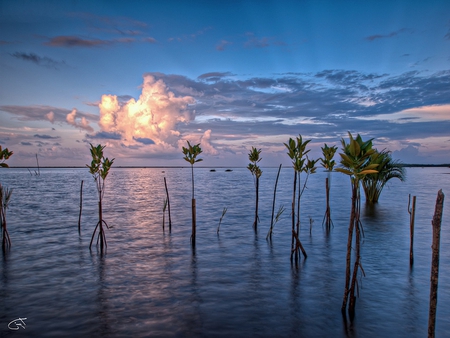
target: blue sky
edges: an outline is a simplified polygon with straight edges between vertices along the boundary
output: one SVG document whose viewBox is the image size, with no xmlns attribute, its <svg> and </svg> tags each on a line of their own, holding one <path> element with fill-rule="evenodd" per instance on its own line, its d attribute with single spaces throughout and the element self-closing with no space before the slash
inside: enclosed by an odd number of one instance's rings
<svg viewBox="0 0 450 338">
<path fill-rule="evenodd" d="M 299 134 L 305 139 L 311 139 L 311 156 L 318 158 L 324 143 L 340 146 L 341 137 L 347 139 L 347 131 L 374 139 L 375 148 L 391 150 L 395 158 L 407 163 L 450 163 L 450 1 L 200 1 L 44 1 L 0 0 L 0 145 L 14 151 L 9 165 L 34 166 L 37 152 L 42 166 L 82 166 L 89 161 L 89 143 L 107 145 L 106 156 L 116 158 L 115 165 L 185 165 L 180 148 L 188 141 L 201 144 L 205 166 L 245 166 L 248 162 L 247 155 L 252 146 L 262 149 L 262 167 L 289 163 L 283 143 Z"/>
</svg>

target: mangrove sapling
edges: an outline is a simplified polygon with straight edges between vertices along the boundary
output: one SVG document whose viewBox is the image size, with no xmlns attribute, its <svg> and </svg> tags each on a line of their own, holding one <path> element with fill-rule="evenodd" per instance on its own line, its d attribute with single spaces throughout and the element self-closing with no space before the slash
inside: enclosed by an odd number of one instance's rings
<svg viewBox="0 0 450 338">
<path fill-rule="evenodd" d="M 329 147 L 325 142 L 324 147 L 321 147 L 323 156 L 320 160 L 322 165 L 327 172 L 327 176 L 325 184 L 326 192 L 326 209 L 322 223 L 322 226 L 325 222 L 326 231 L 329 232 L 333 223 L 331 219 L 330 198 L 330 174 L 333 170 L 335 165 L 333 158 L 338 148 L 335 146 Z"/>
<path fill-rule="evenodd" d="M 217 230 L 217 234 L 219 234 L 220 228 L 221 223 L 223 218 L 227 211 L 227 207 L 224 207 L 223 212 L 222 210 L 222 214 L 220 218 Z"/>
<path fill-rule="evenodd" d="M 404 167 L 399 161 L 393 160 L 390 151 L 385 150 L 379 151 L 376 150 L 370 157 L 370 164 L 377 164 L 377 173 L 365 175 L 361 182 L 364 192 L 366 200 L 366 203 L 371 204 L 377 203 L 384 187 L 390 179 L 396 178 L 403 182 L 406 180 L 406 172 Z"/>
<path fill-rule="evenodd" d="M 0 184 L 0 224 L 2 231 L 2 247 L 3 251 L 10 248 L 11 246 L 11 242 L 9 234 L 7 230 L 6 217 L 6 210 L 8 207 L 13 189 L 11 189 L 4 187 Z"/>
<path fill-rule="evenodd" d="M 102 211 L 102 201 L 104 196 L 105 186 L 105 181 L 111 167 L 114 161 L 114 157 L 111 161 L 103 156 L 103 151 L 106 146 L 98 145 L 95 147 L 90 143 L 90 150 L 92 158 L 91 165 L 85 165 L 89 168 L 89 172 L 92 174 L 95 181 L 98 194 L 98 203 L 99 219 L 92 235 L 89 248 L 91 249 L 92 243 L 94 239 L 97 229 L 99 229 L 97 240 L 97 246 L 100 242 L 100 248 L 101 252 L 107 247 L 106 238 L 103 226 L 104 225 L 108 228 L 110 228 L 106 222 L 103 218 Z"/>
<path fill-rule="evenodd" d="M 195 163 L 202 161 L 202 159 L 197 159 L 197 156 L 202 153 L 202 149 L 200 147 L 200 143 L 192 146 L 188 140 L 187 142 L 188 147 L 182 147 L 182 151 L 184 155 L 184 159 L 191 164 L 192 191 L 192 229 L 191 242 L 193 247 L 195 248 L 196 232 L 196 204 L 194 190 L 194 174 L 193 167 Z"/>
<path fill-rule="evenodd" d="M 275 203 L 277 186 L 282 164 L 280 164 L 279 167 L 276 178 L 274 189 L 273 201 L 272 208 L 271 223 L 269 231 L 267 236 L 266 237 L 266 241 L 267 239 L 268 238 L 272 239 L 272 232 L 274 224 L 274 217 Z"/>
<path fill-rule="evenodd" d="M 0 226 L 2 234 L 2 246 L 3 252 L 11 247 L 11 242 L 9 234 L 7 230 L 6 217 L 6 210 L 8 207 L 13 189 L 5 187 L 4 188 L 0 182 Z M 8 164 L 4 162 L 9 159 L 14 153 L 6 148 L 2 149 L 0 144 L 0 168 L 9 168 Z"/>
<path fill-rule="evenodd" d="M 257 231 L 257 225 L 259 221 L 258 213 L 259 191 L 259 179 L 262 174 L 262 172 L 260 168 L 257 164 L 261 161 L 260 155 L 261 151 L 261 149 L 257 149 L 253 147 L 252 148 L 250 152 L 249 151 L 248 157 L 251 163 L 249 164 L 247 168 L 251 173 L 255 180 L 256 196 L 256 198 L 255 203 L 256 201 L 255 210 L 255 216 L 253 226 L 253 227 L 256 233 Z"/>
<path fill-rule="evenodd" d="M 0 144 L 0 167 L 7 168 L 9 167 L 7 163 L 4 162 L 9 159 L 13 154 L 13 151 L 9 151 L 8 148 L 4 148 L 3 150 Z"/>
<path fill-rule="evenodd" d="M 302 190 L 300 187 L 300 174 L 302 171 L 307 173 L 307 177 L 311 174 L 315 172 L 315 164 L 317 161 L 307 159 L 307 153 L 311 150 L 306 150 L 306 146 L 312 140 L 307 140 L 303 142 L 301 134 L 295 139 L 290 138 L 287 144 L 285 142 L 284 144 L 288 150 L 288 155 L 291 159 L 293 164 L 294 172 L 293 194 L 292 203 L 292 229 L 291 252 L 291 262 L 295 254 L 295 260 L 297 264 L 301 249 L 304 258 L 307 258 L 307 254 L 303 247 L 299 238 L 300 224 L 300 198 L 306 186 L 307 178 L 306 180 Z M 297 178 L 299 178 L 297 209 L 297 223 L 295 220 L 296 211 L 295 210 L 297 187 Z"/>
<path fill-rule="evenodd" d="M 350 315 L 353 316 L 355 307 L 356 295 L 357 290 L 356 287 L 358 271 L 359 269 L 364 276 L 364 271 L 361 264 L 360 255 L 360 250 L 362 226 L 360 219 L 360 183 L 365 175 L 376 173 L 377 164 L 370 164 L 370 157 L 375 151 L 372 147 L 372 138 L 368 141 L 364 142 L 359 134 L 358 134 L 355 140 L 349 131 L 349 143 L 341 139 L 342 148 L 341 159 L 341 167 L 334 170 L 343 173 L 350 177 L 352 193 L 352 201 L 347 243 L 345 283 L 343 302 L 341 310 L 344 315 L 347 308 L 347 302 L 350 301 L 348 310 Z M 352 278 L 350 284 L 351 268 L 351 251 L 354 231 L 356 233 L 355 246 L 355 257 Z"/>
</svg>

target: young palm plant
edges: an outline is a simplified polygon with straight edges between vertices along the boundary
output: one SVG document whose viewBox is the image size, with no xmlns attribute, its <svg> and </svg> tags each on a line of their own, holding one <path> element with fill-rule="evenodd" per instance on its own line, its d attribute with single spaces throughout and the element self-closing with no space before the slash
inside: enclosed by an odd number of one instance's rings
<svg viewBox="0 0 450 338">
<path fill-rule="evenodd" d="M 188 147 L 182 147 L 182 151 L 184 155 L 184 159 L 191 164 L 192 189 L 192 227 L 191 242 L 193 247 L 195 247 L 196 233 L 196 204 L 194 190 L 194 174 L 193 167 L 195 163 L 202 161 L 199 157 L 197 160 L 197 156 L 202 153 L 202 149 L 200 147 L 200 143 L 192 146 L 188 140 L 187 142 Z"/>
<path fill-rule="evenodd" d="M 307 155 L 310 150 L 306 150 L 306 147 L 311 140 L 307 140 L 303 142 L 301 134 L 295 139 L 290 138 L 287 144 L 285 142 L 284 144 L 288 150 L 288 155 L 291 159 L 293 164 L 294 172 L 293 194 L 292 201 L 292 211 L 291 215 L 292 219 L 292 229 L 291 252 L 291 262 L 294 256 L 297 263 L 300 255 L 300 250 L 305 258 L 307 258 L 307 254 L 303 247 L 299 238 L 300 226 L 300 205 L 301 197 L 306 186 L 309 175 L 315 173 L 316 168 L 315 165 L 318 160 L 309 160 Z M 304 171 L 307 175 L 302 189 L 301 187 L 300 173 Z M 298 190 L 297 207 L 297 212 L 295 211 L 297 190 Z M 297 179 L 298 181 L 298 189 L 297 188 Z M 295 217 L 297 214 L 297 221 Z"/>
<path fill-rule="evenodd" d="M 358 134 L 355 140 L 349 131 L 349 143 L 341 139 L 342 148 L 341 159 L 341 167 L 334 170 L 343 173 L 350 177 L 352 193 L 352 199 L 350 219 L 348 231 L 348 235 L 346 259 L 346 275 L 343 302 L 341 310 L 345 314 L 348 300 L 350 300 L 348 312 L 352 317 L 354 313 L 356 296 L 356 285 L 358 272 L 359 268 L 364 276 L 364 271 L 361 265 L 360 256 L 360 250 L 362 226 L 360 219 L 360 183 L 366 175 L 378 173 L 376 169 L 378 164 L 370 164 L 370 157 L 375 151 L 372 147 L 372 139 L 364 142 L 359 134 Z M 354 231 L 356 233 L 355 240 L 355 256 L 352 277 L 350 283 L 351 265 L 351 251 Z"/>
<path fill-rule="evenodd" d="M 323 156 L 320 160 L 322 165 L 328 173 L 325 186 L 326 188 L 326 209 L 323 220 L 322 225 L 325 223 L 326 229 L 329 233 L 332 223 L 331 216 L 331 211 L 329 202 L 330 200 L 330 172 L 332 172 L 336 163 L 333 158 L 337 150 L 337 146 L 328 147 L 328 145 L 324 143 L 324 147 L 321 147 Z"/>
<path fill-rule="evenodd" d="M 362 181 L 362 185 L 366 199 L 366 203 L 373 204 L 378 202 L 382 190 L 389 180 L 396 178 L 403 182 L 407 176 L 404 168 L 401 163 L 392 159 L 391 152 L 386 150 L 379 151 L 381 152 L 376 151 L 370 158 L 370 163 L 374 164 L 378 164 L 377 173 L 366 175 Z"/>
<path fill-rule="evenodd" d="M 6 217 L 6 210 L 9 204 L 11 196 L 13 190 L 6 187 L 3 187 L 0 182 L 0 226 L 2 234 L 2 248 L 4 252 L 11 247 L 11 242 L 9 234 L 7 230 Z M 10 167 L 4 162 L 12 156 L 13 152 L 8 150 L 8 148 L 3 149 L 0 145 L 0 167 L 6 168 Z"/>
<path fill-rule="evenodd" d="M 259 221 L 258 213 L 259 191 L 259 179 L 262 174 L 262 172 L 258 164 L 261 160 L 260 156 L 261 150 L 262 149 L 257 149 L 253 147 L 252 148 L 248 155 L 250 163 L 249 164 L 247 168 L 251 173 L 253 176 L 255 180 L 256 195 L 255 216 L 253 226 L 253 227 L 256 233 L 257 231 L 257 225 Z"/>
<path fill-rule="evenodd" d="M 103 155 L 103 151 L 106 146 L 98 145 L 95 147 L 90 143 L 90 150 L 92 158 L 91 165 L 86 164 L 96 183 L 96 187 L 98 192 L 98 203 L 99 219 L 92 235 L 89 248 L 91 249 L 92 243 L 94 239 L 97 229 L 99 230 L 97 240 L 97 246 L 100 242 L 100 251 L 102 252 L 107 246 L 106 238 L 105 233 L 103 226 L 104 225 L 108 228 L 110 228 L 106 222 L 103 218 L 102 209 L 102 201 L 104 196 L 105 186 L 105 181 L 111 167 L 115 159 L 110 160 Z"/>
</svg>

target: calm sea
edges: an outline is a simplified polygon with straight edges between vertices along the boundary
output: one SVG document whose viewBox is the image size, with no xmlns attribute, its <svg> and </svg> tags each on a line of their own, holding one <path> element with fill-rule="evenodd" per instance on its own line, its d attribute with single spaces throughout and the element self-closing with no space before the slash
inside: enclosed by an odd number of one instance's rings
<svg viewBox="0 0 450 338">
<path fill-rule="evenodd" d="M 272 242 L 266 241 L 271 215 L 274 184 L 278 168 L 264 168 L 260 183 L 260 221 L 256 235 L 252 227 L 255 192 L 253 178 L 246 168 L 238 168 L 228 173 L 222 167 L 213 172 L 205 168 L 195 168 L 195 192 L 197 203 L 197 241 L 195 251 L 190 246 L 191 220 L 191 191 L 190 168 L 113 168 L 107 179 L 102 215 L 111 228 L 105 232 L 109 247 L 103 256 L 95 249 L 89 250 L 89 242 L 97 220 L 97 197 L 93 178 L 86 169 L 41 169 L 40 176 L 32 176 L 27 169 L 6 169 L 0 171 L 0 183 L 14 189 L 7 219 L 12 247 L 7 255 L 0 255 L 0 337 L 350 337 L 423 337 L 427 335 L 431 260 L 431 223 L 438 189 L 446 194 L 442 227 L 439 286 L 436 328 L 436 337 L 450 337 L 450 168 L 407 168 L 407 182 L 393 181 L 383 190 L 379 204 L 372 208 L 366 207 L 362 196 L 362 219 L 365 235 L 362 246 L 362 263 L 366 276 L 360 278 L 355 320 L 345 323 L 340 311 L 343 293 L 347 233 L 351 202 L 349 178 L 339 173 L 331 173 L 331 214 L 334 226 L 328 235 L 321 225 L 325 209 L 325 171 L 310 176 L 301 204 L 301 240 L 309 257 L 296 267 L 290 263 L 290 204 L 292 194 L 293 170 L 287 167 L 282 169 L 277 191 L 276 210 L 282 204 L 287 208 L 275 227 Z M 413 268 L 409 264 L 409 227 L 408 194 L 417 196 Z M 172 229 L 169 233 L 167 214 L 163 231 L 164 177 L 167 181 L 170 198 Z M 78 232 L 80 185 L 84 180 L 81 237 Z M 14 331 L 8 328 L 9 322 L 22 317 L 25 325 Z M 227 208 L 218 236 L 217 229 L 223 208 Z"/>
</svg>

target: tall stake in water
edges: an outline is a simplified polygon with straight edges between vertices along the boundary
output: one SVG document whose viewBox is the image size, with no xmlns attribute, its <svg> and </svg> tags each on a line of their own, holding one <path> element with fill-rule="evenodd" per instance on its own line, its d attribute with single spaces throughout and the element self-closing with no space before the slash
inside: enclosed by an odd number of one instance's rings
<svg viewBox="0 0 450 338">
<path fill-rule="evenodd" d="M 80 193 L 80 199 L 79 212 L 78 227 L 78 231 L 80 235 L 81 233 L 81 223 L 82 207 L 82 198 L 83 182 L 85 181 L 81 180 Z"/>
<path fill-rule="evenodd" d="M 443 211 L 444 195 L 441 188 L 438 193 L 435 207 L 435 211 L 434 216 L 432 222 L 433 231 L 432 254 L 431 268 L 430 289 L 429 321 L 428 322 L 428 338 L 435 338 L 435 327 L 436 317 L 437 297 L 438 287 L 439 267 L 440 245 L 440 236 L 442 216 Z"/>
<path fill-rule="evenodd" d="M 169 194 L 166 179 L 164 176 L 164 180 L 166 195 L 166 201 L 168 210 L 169 224 L 169 232 L 171 232 L 171 218 L 170 203 Z M 164 210 L 165 212 L 165 207 Z"/>
<path fill-rule="evenodd" d="M 3 187 L 0 182 L 0 225 L 2 236 L 2 248 L 4 252 L 11 247 L 11 242 L 9 234 L 7 230 L 6 217 L 6 210 L 8 207 L 13 189 L 8 189 L 7 187 Z M 3 149 L 0 144 L 0 167 L 6 168 L 10 167 L 5 162 L 9 157 L 13 155 L 13 152 L 8 150 L 8 148 Z"/>
<path fill-rule="evenodd" d="M 414 236 L 414 232 L 415 212 L 416 200 L 416 196 L 413 196 L 412 203 L 412 208 L 410 208 L 411 199 L 411 195 L 409 193 L 408 208 L 408 212 L 410 215 L 410 266 L 412 266 L 414 261 L 413 250 Z"/>
</svg>

